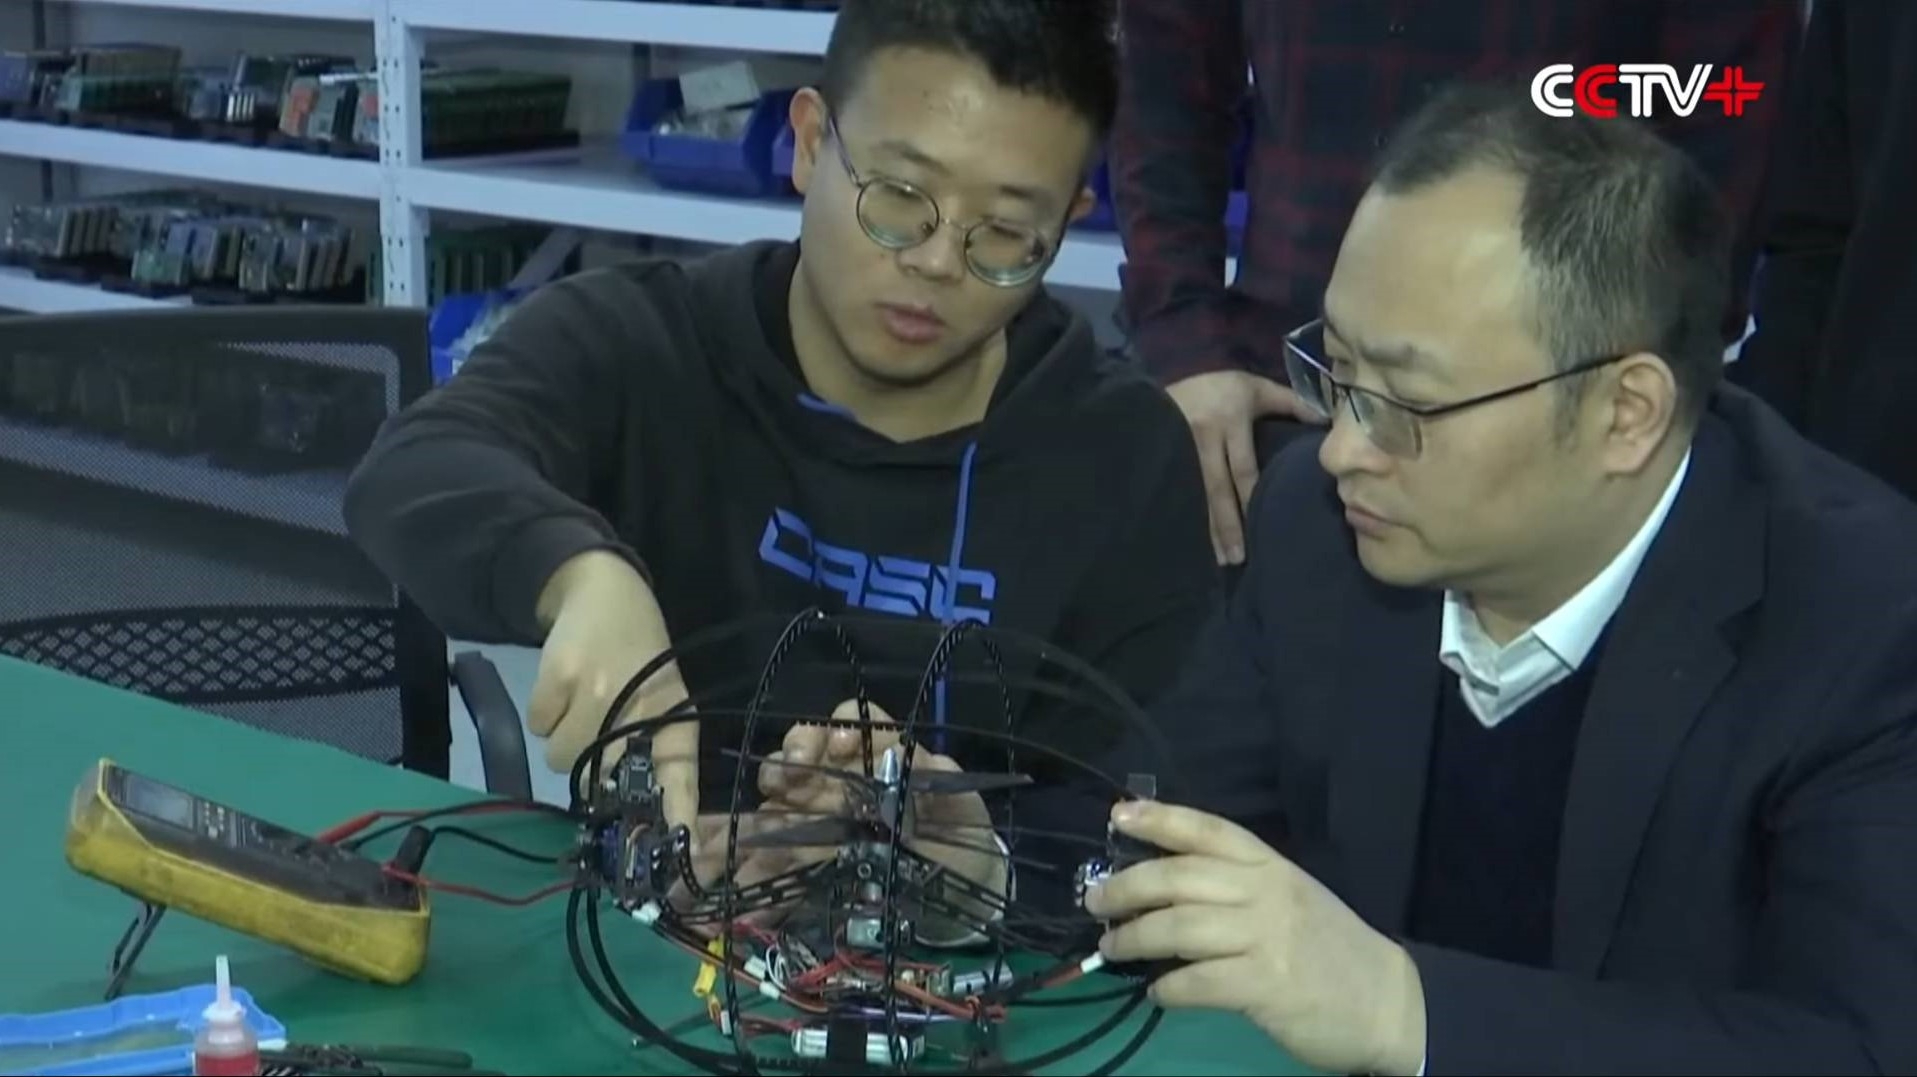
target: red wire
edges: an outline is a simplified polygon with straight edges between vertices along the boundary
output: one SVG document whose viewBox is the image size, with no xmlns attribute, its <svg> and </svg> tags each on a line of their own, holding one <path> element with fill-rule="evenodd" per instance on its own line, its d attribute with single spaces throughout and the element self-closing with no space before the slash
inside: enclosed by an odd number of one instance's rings
<svg viewBox="0 0 1917 1077">
<path fill-rule="evenodd" d="M 363 831 L 377 822 L 392 819 L 414 819 L 429 815 L 450 818 L 464 815 L 527 812 L 538 810 L 529 805 L 512 802 L 480 802 L 462 808 L 453 813 L 440 809 L 374 810 L 352 818 L 322 832 L 315 839 L 330 844 L 337 844 Z"/>
<path fill-rule="evenodd" d="M 450 818 L 476 814 L 498 814 L 535 811 L 532 806 L 511 802 L 479 802 L 449 813 L 442 809 L 377 810 L 367 812 L 335 825 L 316 836 L 316 840 L 328 844 L 338 844 L 384 820 L 415 819 L 427 816 Z M 401 871 L 389 864 L 382 865 L 387 875 L 430 891 L 458 895 L 509 907 L 523 907 L 572 890 L 576 886 L 571 880 L 554 884 L 525 896 L 510 896 L 460 884 L 449 883 Z"/>
<path fill-rule="evenodd" d="M 458 895 L 508 907 L 526 907 L 557 895 L 567 893 L 576 887 L 572 880 L 553 884 L 527 895 L 519 896 L 510 896 L 464 885 L 444 882 L 403 872 L 388 865 L 384 872 L 390 877 L 419 886 L 432 892 Z"/>
</svg>

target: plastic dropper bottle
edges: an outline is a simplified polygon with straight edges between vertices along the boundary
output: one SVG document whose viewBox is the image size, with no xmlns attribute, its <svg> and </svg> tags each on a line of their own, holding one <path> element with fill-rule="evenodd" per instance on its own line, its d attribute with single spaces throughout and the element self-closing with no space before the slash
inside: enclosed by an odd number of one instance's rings
<svg viewBox="0 0 1917 1077">
<path fill-rule="evenodd" d="M 216 999 L 203 1012 L 204 1024 L 196 1036 L 194 1047 L 193 1072 L 197 1077 L 256 1077 L 260 1068 L 260 1055 L 257 1037 L 247 1021 L 244 1007 L 233 997 L 227 955 L 219 955 L 216 960 Z"/>
</svg>

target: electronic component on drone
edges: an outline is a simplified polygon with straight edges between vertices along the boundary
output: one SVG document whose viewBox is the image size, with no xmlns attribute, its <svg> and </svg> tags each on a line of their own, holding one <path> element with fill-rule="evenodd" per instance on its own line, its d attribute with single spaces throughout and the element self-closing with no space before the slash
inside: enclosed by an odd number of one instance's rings
<svg viewBox="0 0 1917 1077">
<path fill-rule="evenodd" d="M 1074 880 L 1075 893 L 1078 904 L 1082 907 L 1088 890 L 1107 881 L 1110 877 L 1137 863 L 1163 855 L 1163 851 L 1152 845 L 1127 835 L 1108 822 L 1105 856 L 1090 859 L 1079 865 Z M 1156 781 L 1154 776 L 1146 774 L 1131 774 L 1127 780 L 1127 790 L 1132 798 L 1144 800 L 1156 799 Z"/>
<path fill-rule="evenodd" d="M 908 945 L 914 936 L 911 918 L 902 913 L 895 918 L 894 933 L 888 940 L 884 930 L 886 915 L 886 877 L 892 866 L 892 850 L 888 841 L 862 841 L 850 846 L 841 854 L 853 876 L 844 930 L 844 946 L 857 950 L 876 951 L 893 944 Z M 875 765 L 874 785 L 863 790 L 865 796 L 854 796 L 855 812 L 877 827 L 889 827 L 891 820 L 901 819 L 900 831 L 910 833 L 912 798 L 904 796 L 901 759 L 895 748 L 882 752 Z M 916 882 L 915 861 L 899 865 L 909 882 Z"/>
<path fill-rule="evenodd" d="M 902 1032 L 889 1043 L 885 1033 L 868 1031 L 869 1026 L 861 1021 L 841 1021 L 826 1027 L 807 1027 L 796 1030 L 792 1036 L 792 1051 L 798 1058 L 856 1065 L 891 1065 L 896 1058 L 910 1062 L 918 1060 L 924 1049 L 924 1036 L 911 1032 Z"/>
<path fill-rule="evenodd" d="M 659 902 L 664 900 L 676 876 L 676 868 L 689 858 L 689 833 L 684 826 L 668 827 L 664 815 L 664 803 L 651 758 L 649 741 L 637 735 L 627 740 L 627 750 L 602 781 L 603 796 L 581 836 L 582 853 L 599 865 L 599 873 L 609 882 L 614 905 L 628 914 L 647 921 L 659 915 Z"/>
</svg>

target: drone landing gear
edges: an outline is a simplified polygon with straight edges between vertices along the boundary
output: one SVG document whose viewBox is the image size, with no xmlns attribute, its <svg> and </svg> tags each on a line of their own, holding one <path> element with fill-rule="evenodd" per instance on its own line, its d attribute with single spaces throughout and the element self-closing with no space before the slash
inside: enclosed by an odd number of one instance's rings
<svg viewBox="0 0 1917 1077">
<path fill-rule="evenodd" d="M 106 1001 L 113 1001 L 121 995 L 137 961 L 166 910 L 166 907 L 143 901 L 140 907 L 115 946 L 109 964 L 109 979 L 104 995 Z"/>
</svg>

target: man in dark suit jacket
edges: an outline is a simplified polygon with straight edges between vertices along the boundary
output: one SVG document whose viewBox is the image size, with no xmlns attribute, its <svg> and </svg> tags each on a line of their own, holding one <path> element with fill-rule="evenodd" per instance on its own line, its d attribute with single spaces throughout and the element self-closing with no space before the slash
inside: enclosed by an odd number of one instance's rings
<svg viewBox="0 0 1917 1077">
<path fill-rule="evenodd" d="M 1176 961 L 1153 987 L 1159 1003 L 1243 1012 L 1308 1066 L 1368 1073 L 1917 1072 L 1917 512 L 1886 487 L 1804 441 L 1753 396 L 1720 383 L 1729 230 L 1705 180 L 1682 156 L 1630 121 L 1543 117 L 1521 89 L 1447 93 L 1400 132 L 1348 231 L 1318 319 L 1287 339 L 1293 382 L 1332 419 L 1329 430 L 1284 452 L 1253 501 L 1250 565 L 1165 716 L 1186 756 L 1184 801 L 1120 807 L 1116 826 L 1167 851 L 1097 887 L 1086 905 L 1112 925 L 1102 944 L 1108 961 Z"/>
</svg>

